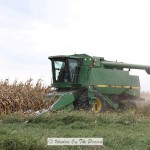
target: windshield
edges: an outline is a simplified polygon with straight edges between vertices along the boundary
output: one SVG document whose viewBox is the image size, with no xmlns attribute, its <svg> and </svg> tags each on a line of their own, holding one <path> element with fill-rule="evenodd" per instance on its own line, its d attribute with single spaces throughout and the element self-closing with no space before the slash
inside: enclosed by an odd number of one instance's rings
<svg viewBox="0 0 150 150">
<path fill-rule="evenodd" d="M 69 59 L 65 58 L 61 59 L 62 58 L 57 58 L 56 60 L 56 58 L 52 60 L 53 72 L 53 81 L 56 82 L 77 82 L 78 75 L 79 73 L 78 60 L 76 59 Z"/>
</svg>

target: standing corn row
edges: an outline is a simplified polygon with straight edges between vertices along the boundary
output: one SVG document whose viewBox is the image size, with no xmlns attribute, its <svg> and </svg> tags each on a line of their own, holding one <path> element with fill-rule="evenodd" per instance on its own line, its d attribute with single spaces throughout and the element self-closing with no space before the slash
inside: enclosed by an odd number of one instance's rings
<svg viewBox="0 0 150 150">
<path fill-rule="evenodd" d="M 40 80 L 37 81 L 36 85 L 33 85 L 32 83 L 32 79 L 27 80 L 25 83 L 15 81 L 11 84 L 10 84 L 8 79 L 4 80 L 6 81 L 1 81 L 0 84 L 0 114 L 4 114 L 19 113 L 23 113 L 29 111 L 29 110 L 32 111 L 40 110 L 47 107 L 45 102 L 43 100 L 45 94 L 50 92 L 51 91 L 50 88 L 46 87 L 42 85 L 42 81 Z"/>
</svg>

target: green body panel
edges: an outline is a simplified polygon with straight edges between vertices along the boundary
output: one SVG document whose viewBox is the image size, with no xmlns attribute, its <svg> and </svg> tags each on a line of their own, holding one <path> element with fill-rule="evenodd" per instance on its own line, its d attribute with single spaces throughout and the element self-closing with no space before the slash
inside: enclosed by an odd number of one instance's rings
<svg viewBox="0 0 150 150">
<path fill-rule="evenodd" d="M 126 93 L 135 96 L 139 97 L 140 95 L 140 89 L 139 77 L 137 76 L 131 76 L 128 71 L 117 70 L 113 69 L 95 68 L 91 68 L 89 72 L 89 85 L 93 85 L 98 88 L 101 92 L 101 93 L 106 94 L 119 94 Z"/>
<path fill-rule="evenodd" d="M 53 87 L 58 88 L 62 88 L 60 87 L 67 88 L 77 88 L 81 87 L 81 84 L 71 83 L 55 83 L 54 82 Z"/>
<path fill-rule="evenodd" d="M 81 68 L 80 72 L 79 81 L 77 81 L 83 85 L 88 85 L 89 73 L 89 67 L 85 66 Z"/>
</svg>

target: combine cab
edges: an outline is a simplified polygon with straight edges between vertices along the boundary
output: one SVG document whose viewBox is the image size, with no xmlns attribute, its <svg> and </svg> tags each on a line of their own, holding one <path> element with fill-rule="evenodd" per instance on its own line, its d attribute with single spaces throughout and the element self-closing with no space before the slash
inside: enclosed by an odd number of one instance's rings
<svg viewBox="0 0 150 150">
<path fill-rule="evenodd" d="M 55 92 L 46 95 L 46 100 L 51 101 L 53 100 L 53 104 L 50 106 L 49 110 L 53 110 L 55 111 L 67 107 L 74 109 L 80 109 L 91 110 L 95 112 L 100 112 L 104 111 L 109 108 L 115 109 L 122 108 L 126 108 L 126 107 L 136 109 L 135 101 L 144 100 L 140 96 L 140 87 L 139 76 L 129 75 L 130 69 L 141 69 L 145 70 L 150 75 L 150 66 L 138 65 L 107 61 L 101 57 L 92 57 L 85 54 L 74 54 L 76 55 L 64 56 L 53 56 L 48 58 L 51 60 L 52 66 L 52 72 L 53 80 L 52 87 L 56 88 Z M 128 68 L 129 70 L 124 70 L 124 68 Z"/>
</svg>

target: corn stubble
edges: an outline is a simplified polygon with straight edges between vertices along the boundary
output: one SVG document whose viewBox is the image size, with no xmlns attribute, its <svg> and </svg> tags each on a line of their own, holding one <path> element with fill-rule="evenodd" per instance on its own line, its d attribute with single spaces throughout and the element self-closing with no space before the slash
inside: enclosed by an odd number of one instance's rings
<svg viewBox="0 0 150 150">
<path fill-rule="evenodd" d="M 8 79 L 5 80 L 0 82 L 0 114 L 12 114 L 16 113 L 23 114 L 29 111 L 35 111 L 47 108 L 47 104 L 46 103 L 44 100 L 44 95 L 50 92 L 52 92 L 51 91 L 50 87 L 46 87 L 42 84 L 42 80 L 39 79 L 35 85 L 33 85 L 32 80 L 32 79 L 27 80 L 25 83 L 21 82 L 19 82 L 16 80 L 11 84 L 10 84 Z"/>
</svg>

